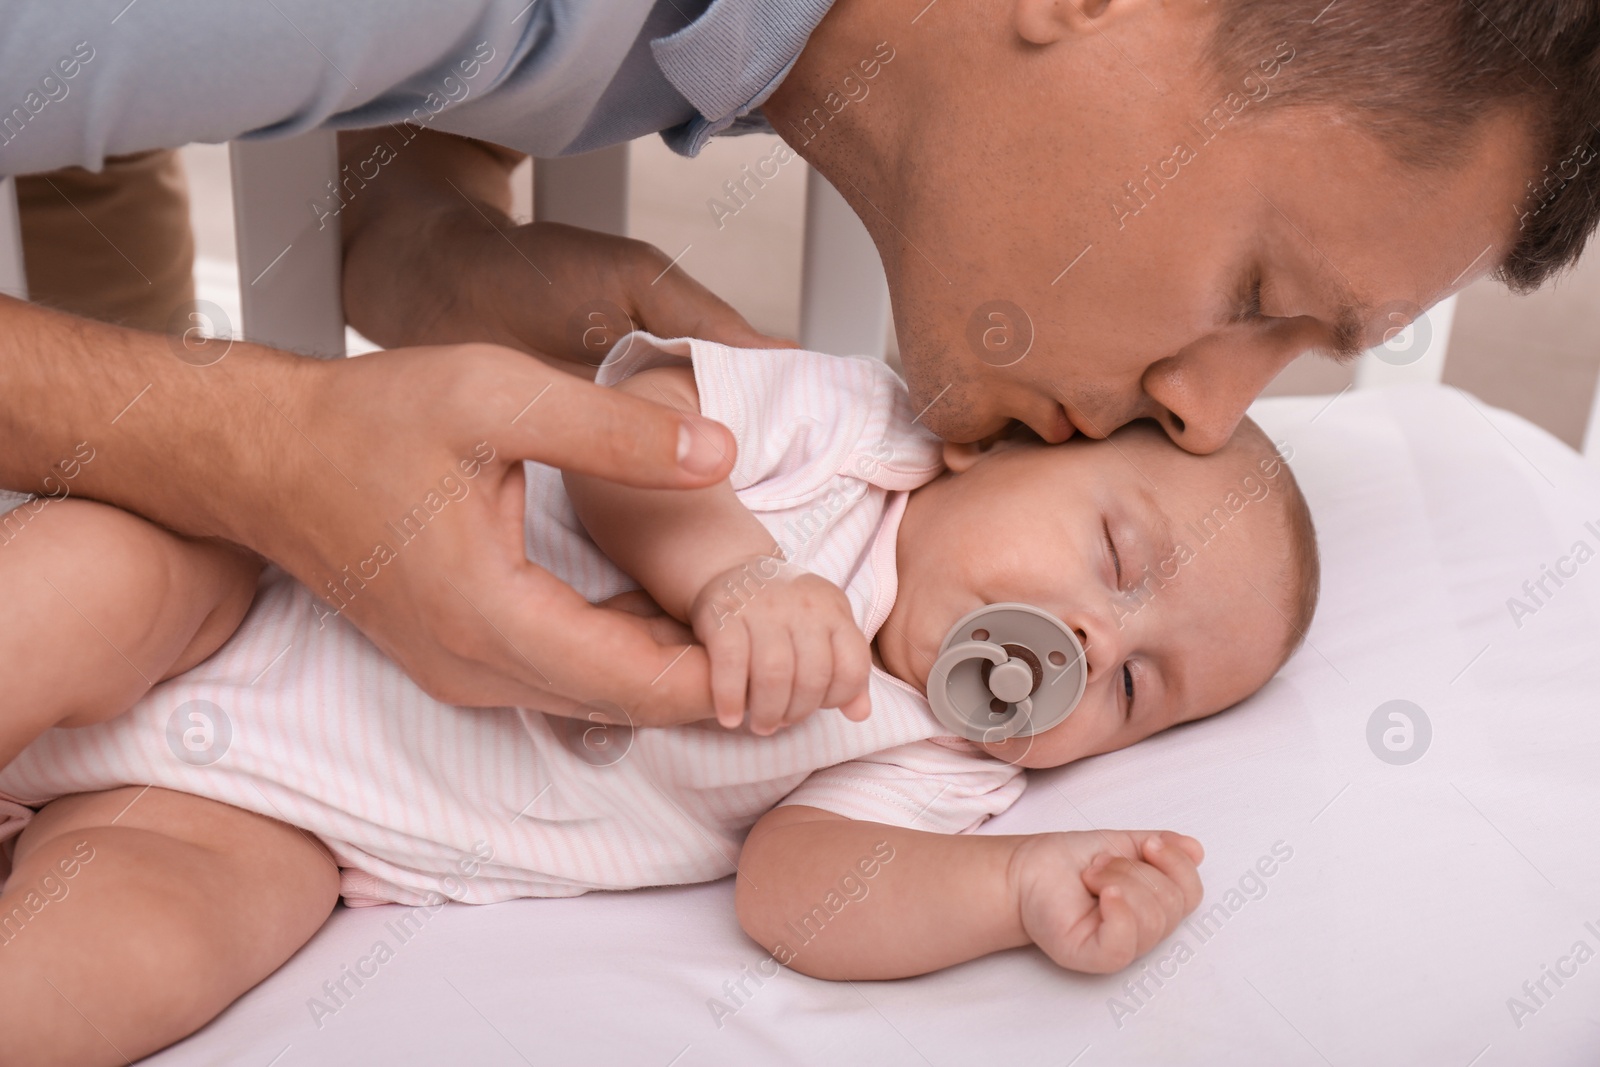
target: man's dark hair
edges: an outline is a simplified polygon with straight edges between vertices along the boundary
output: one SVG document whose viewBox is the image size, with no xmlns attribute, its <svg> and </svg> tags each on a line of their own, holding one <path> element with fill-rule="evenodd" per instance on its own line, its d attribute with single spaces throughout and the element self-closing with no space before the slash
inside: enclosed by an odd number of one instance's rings
<svg viewBox="0 0 1600 1067">
<path fill-rule="evenodd" d="M 1517 243 L 1496 274 L 1513 291 L 1531 291 L 1579 259 L 1600 214 L 1600 0 L 1276 0 L 1223 0 L 1211 48 L 1218 75 L 1249 71 L 1284 42 L 1295 52 L 1272 82 L 1267 104 L 1332 106 L 1377 136 L 1400 162 L 1429 169 L 1456 166 L 1469 148 L 1479 120 L 1507 107 L 1526 118 L 1536 153 L 1524 204 L 1507 206 L 1520 225 Z"/>
</svg>

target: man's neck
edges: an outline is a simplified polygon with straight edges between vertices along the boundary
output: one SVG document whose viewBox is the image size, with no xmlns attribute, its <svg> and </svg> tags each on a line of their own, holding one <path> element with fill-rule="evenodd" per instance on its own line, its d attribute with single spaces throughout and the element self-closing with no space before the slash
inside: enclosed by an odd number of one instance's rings
<svg viewBox="0 0 1600 1067">
<path fill-rule="evenodd" d="M 840 191 L 871 229 L 877 213 L 887 211 L 892 218 L 898 198 L 889 182 L 904 130 L 903 103 L 915 96 L 920 65 L 906 51 L 910 41 L 905 31 L 916 5 L 894 0 L 838 0 L 811 36 L 792 70 L 762 108 L 767 120 L 787 143 Z"/>
</svg>

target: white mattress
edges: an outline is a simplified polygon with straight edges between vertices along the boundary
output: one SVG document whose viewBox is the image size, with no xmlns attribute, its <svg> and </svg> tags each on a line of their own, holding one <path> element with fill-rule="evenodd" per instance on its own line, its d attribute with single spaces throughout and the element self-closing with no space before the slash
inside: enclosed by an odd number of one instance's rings
<svg viewBox="0 0 1600 1067">
<path fill-rule="evenodd" d="M 1275 438 L 1288 440 L 1322 533 L 1326 591 L 1308 644 L 1264 691 L 1234 710 L 1124 751 L 1033 776 L 1022 802 L 983 830 L 1000 833 L 1115 826 L 1176 828 L 1207 844 L 1205 910 L 1222 905 L 1207 937 L 1186 926 L 1147 959 L 1168 961 L 1137 999 L 1123 988 L 1141 969 L 1098 979 L 1061 972 L 1034 949 L 1012 951 L 917 980 L 834 984 L 787 973 L 744 986 L 751 995 L 718 1025 L 709 1003 L 766 957 L 735 925 L 731 883 L 441 910 L 405 944 L 386 925 L 400 909 L 342 910 L 305 950 L 206 1029 L 151 1064 L 647 1064 L 1121 1064 L 1556 1065 L 1600 1063 L 1600 958 L 1571 959 L 1577 941 L 1600 953 L 1600 558 L 1586 563 L 1534 613 L 1515 620 L 1506 602 L 1580 540 L 1600 550 L 1600 473 L 1534 426 L 1449 388 L 1412 388 L 1260 402 L 1253 411 Z M 1425 756 L 1405 766 L 1382 761 L 1368 745 L 1368 723 L 1378 706 L 1400 698 L 1424 708 L 1434 732 Z M 394 951 L 334 1012 L 316 1017 L 312 1003 L 382 940 Z M 1534 1000 L 1522 988 L 1547 966 L 1577 972 Z M 1247 876 L 1275 847 L 1293 854 L 1258 884 Z"/>
</svg>

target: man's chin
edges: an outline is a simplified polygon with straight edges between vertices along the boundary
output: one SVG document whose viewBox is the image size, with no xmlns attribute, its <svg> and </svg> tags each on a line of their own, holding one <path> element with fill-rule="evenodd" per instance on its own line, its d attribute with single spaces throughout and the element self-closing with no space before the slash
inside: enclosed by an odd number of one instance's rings
<svg viewBox="0 0 1600 1067">
<path fill-rule="evenodd" d="M 970 413 L 960 410 L 958 406 L 949 404 L 949 397 L 945 396 L 929 406 L 924 400 L 925 407 L 917 422 L 942 439 L 955 444 L 970 444 L 986 442 L 1003 435 L 1009 423 L 1001 423 L 997 426 L 992 420 L 976 418 Z"/>
</svg>

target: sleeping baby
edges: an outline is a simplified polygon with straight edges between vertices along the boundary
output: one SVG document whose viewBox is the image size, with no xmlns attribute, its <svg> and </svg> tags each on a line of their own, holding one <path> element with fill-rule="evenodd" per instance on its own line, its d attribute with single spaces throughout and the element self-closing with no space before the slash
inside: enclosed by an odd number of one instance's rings
<svg viewBox="0 0 1600 1067">
<path fill-rule="evenodd" d="M 1162 940 L 1201 899 L 1199 843 L 1175 832 L 1105 830 L 1005 836 L 967 833 L 1017 801 L 1028 769 L 1059 766 L 1220 711 L 1261 688 L 1298 644 L 1316 603 L 1318 567 L 1312 521 L 1291 473 L 1264 434 L 1247 420 L 1228 447 L 1204 458 L 1179 451 L 1155 428 L 1136 423 L 1104 440 L 1049 446 L 1023 436 L 972 445 L 945 444 L 919 426 L 903 384 L 883 363 L 796 351 L 746 351 L 635 334 L 618 343 L 597 381 L 725 422 L 740 449 L 729 481 L 700 491 L 643 490 L 527 465 L 526 554 L 594 602 L 654 614 L 709 651 L 713 699 L 704 722 L 663 729 L 597 703 L 561 719 L 532 709 L 461 709 L 436 702 L 305 588 L 270 570 L 242 627 L 209 661 L 154 688 L 125 715 L 76 729 L 49 729 L 0 772 L 0 805 L 9 800 L 15 864 L 0 905 L 0 1062 L 123 1062 L 187 1035 L 282 963 L 322 925 L 336 899 L 422 908 L 713 880 L 732 874 L 740 924 L 780 962 L 817 977 L 879 979 L 916 975 L 1009 947 L 1036 944 L 1063 968 L 1114 972 Z M 1081 646 L 1083 694 L 1065 720 L 1041 732 L 973 741 L 942 725 L 923 694 L 948 630 L 976 608 L 1022 601 L 1060 621 Z M 843 905 L 868 876 L 872 901 Z"/>
</svg>

